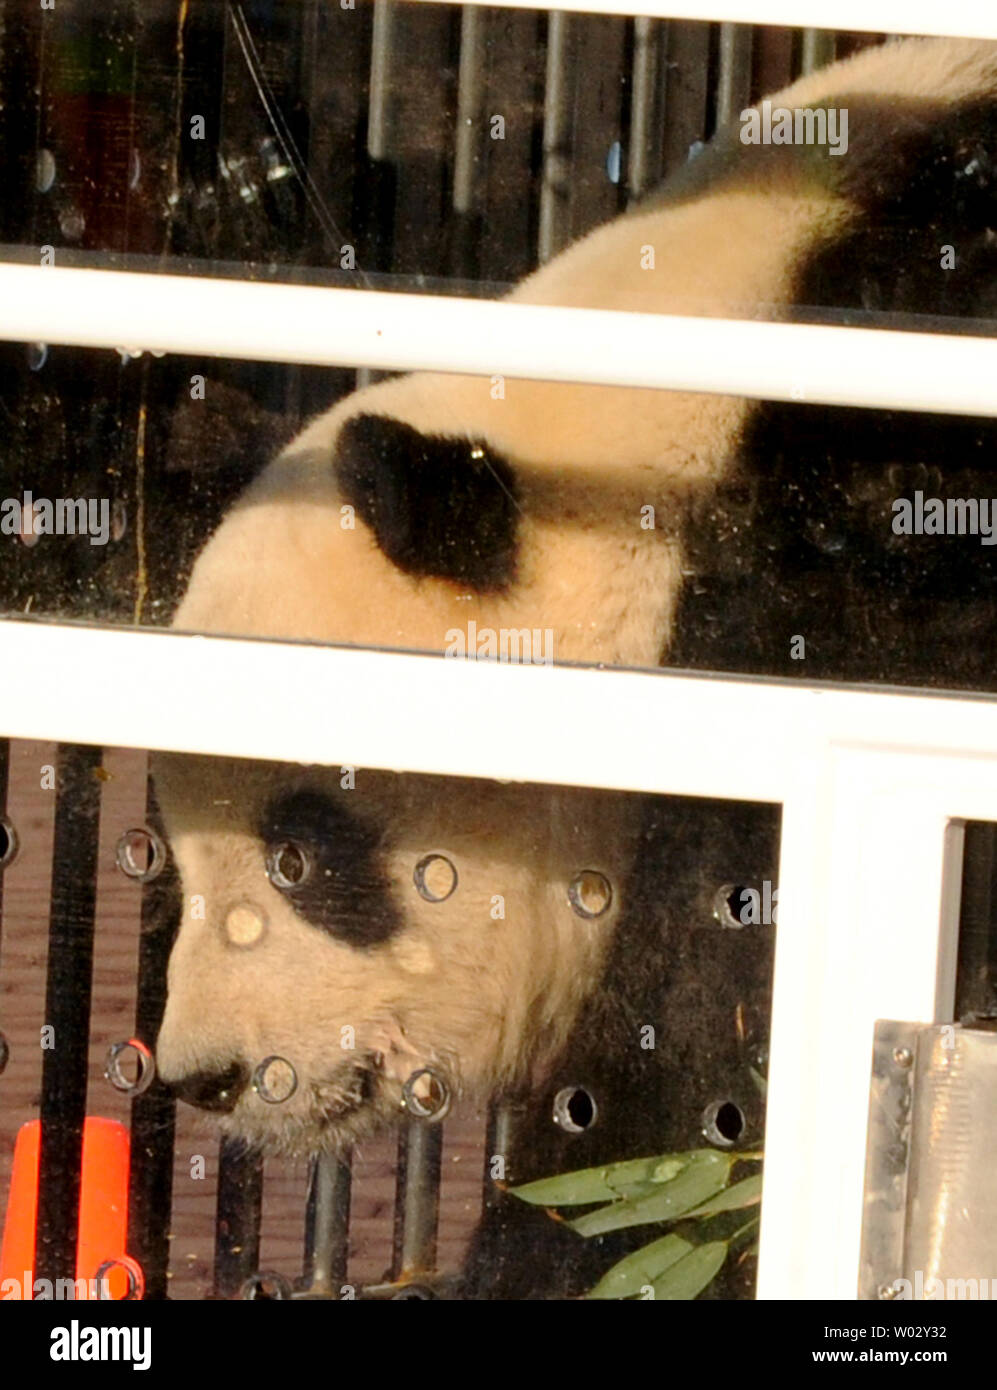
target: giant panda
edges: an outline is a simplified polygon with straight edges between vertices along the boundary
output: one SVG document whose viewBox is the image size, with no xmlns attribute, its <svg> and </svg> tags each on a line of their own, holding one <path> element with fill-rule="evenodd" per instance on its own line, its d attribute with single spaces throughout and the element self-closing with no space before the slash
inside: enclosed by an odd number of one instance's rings
<svg viewBox="0 0 997 1390">
<path fill-rule="evenodd" d="M 890 500 L 915 487 L 990 496 L 995 432 L 988 422 L 550 382 L 420 373 L 385 380 L 347 397 L 311 424 L 251 485 L 200 553 L 173 624 L 181 630 L 448 651 L 455 629 L 551 631 L 557 661 L 734 669 L 771 674 L 992 688 L 992 551 L 975 544 L 926 546 L 892 532 Z M 156 1053 L 160 1074 L 185 1098 L 219 1113 L 224 1128 L 267 1150 L 340 1152 L 399 1115 L 406 1082 L 435 1068 L 463 1095 L 545 1098 L 525 1119 L 513 1168 L 520 1176 L 660 1150 L 661 1108 L 682 1109 L 712 1056 L 730 1070 L 745 1066 L 743 1019 L 710 1046 L 684 1047 L 682 1030 L 704 1000 L 697 972 L 746 962 L 762 978 L 772 947 L 695 936 L 719 882 L 774 874 L 779 817 L 712 803 L 643 809 L 625 795 L 162 755 L 153 771 L 185 898 Z M 771 97 L 773 107 L 847 109 L 848 148 L 744 143 L 738 121 L 658 193 L 574 245 L 515 289 L 512 302 L 745 318 L 814 319 L 931 329 L 942 319 L 993 320 L 997 287 L 997 45 L 909 39 L 866 50 Z M 514 1211 L 484 1221 L 469 1266 L 467 1296 L 537 1296 L 581 1291 L 590 1272 L 560 1236 L 547 1242 Z M 580 1079 L 606 1100 L 581 1149 L 550 1125 L 550 1093 Z M 254 1078 L 274 1054 L 293 1064 L 296 1089 L 279 1105 L 265 1103 Z M 660 1030 L 657 1049 L 640 1050 L 636 1033 L 648 1021 Z M 696 1104 L 679 1126 L 690 1145 L 700 1141 Z M 760 1012 L 746 1034 L 764 1043 Z"/>
</svg>

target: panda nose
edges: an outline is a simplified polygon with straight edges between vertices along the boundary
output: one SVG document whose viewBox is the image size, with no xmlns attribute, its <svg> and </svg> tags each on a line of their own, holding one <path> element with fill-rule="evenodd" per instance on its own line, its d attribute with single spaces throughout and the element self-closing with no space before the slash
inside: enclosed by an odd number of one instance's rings
<svg viewBox="0 0 997 1390">
<path fill-rule="evenodd" d="M 190 1104 L 206 1110 L 228 1113 L 233 1110 L 248 1081 L 248 1068 L 238 1062 L 234 1062 L 221 1071 L 198 1071 L 172 1083 L 171 1088 L 178 1098 Z"/>
</svg>

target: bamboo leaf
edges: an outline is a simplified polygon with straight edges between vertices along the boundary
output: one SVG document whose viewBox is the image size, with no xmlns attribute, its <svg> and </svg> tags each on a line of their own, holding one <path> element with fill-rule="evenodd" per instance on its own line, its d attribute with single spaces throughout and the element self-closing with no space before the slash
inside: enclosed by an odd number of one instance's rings
<svg viewBox="0 0 997 1390">
<path fill-rule="evenodd" d="M 695 1299 L 710 1283 L 723 1265 L 727 1255 L 727 1243 L 718 1241 L 694 1247 L 688 1254 L 668 1268 L 654 1283 L 654 1300 L 673 1301 Z"/>
<path fill-rule="evenodd" d="M 725 1186 L 734 1156 L 713 1150 L 701 1150 L 693 1153 L 681 1172 L 648 1193 L 615 1201 L 568 1223 L 575 1230 L 585 1237 L 646 1223 L 677 1219 L 706 1201 Z"/>
<path fill-rule="evenodd" d="M 585 1169 L 538 1180 L 509 1189 L 511 1194 L 530 1204 L 555 1207 L 590 1204 L 650 1193 L 677 1176 L 703 1150 L 677 1154 L 655 1156 Z"/>
<path fill-rule="evenodd" d="M 741 1181 L 722 1191 L 699 1206 L 685 1214 L 689 1217 L 698 1217 L 712 1215 L 716 1213 L 743 1208 L 760 1202 L 762 1179 L 761 1173 Z"/>
<path fill-rule="evenodd" d="M 767 1079 L 758 1071 L 749 1065 L 748 1071 L 754 1084 L 760 1093 L 763 1099 L 767 1097 Z"/>
<path fill-rule="evenodd" d="M 674 1234 L 669 1234 L 630 1254 L 609 1269 L 586 1297 L 590 1299 L 620 1299 L 635 1296 L 644 1286 L 651 1286 L 672 1266 L 695 1248 L 690 1242 Z"/>
</svg>

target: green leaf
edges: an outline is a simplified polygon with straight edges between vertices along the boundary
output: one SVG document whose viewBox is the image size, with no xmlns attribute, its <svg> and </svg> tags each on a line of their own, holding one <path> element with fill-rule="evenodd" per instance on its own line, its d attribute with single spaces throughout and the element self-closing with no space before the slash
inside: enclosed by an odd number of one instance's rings
<svg viewBox="0 0 997 1390">
<path fill-rule="evenodd" d="M 728 1247 L 726 1242 L 718 1241 L 694 1247 L 688 1254 L 672 1265 L 654 1283 L 654 1300 L 688 1301 L 696 1298 L 710 1283 L 722 1267 L 726 1258 Z"/>
<path fill-rule="evenodd" d="M 693 1152 L 684 1168 L 674 1178 L 657 1186 L 649 1193 L 626 1198 L 613 1202 L 568 1223 L 574 1230 L 586 1237 L 650 1222 L 675 1220 L 706 1201 L 725 1186 L 734 1157 L 711 1149 Z"/>
<path fill-rule="evenodd" d="M 651 1286 L 673 1265 L 696 1248 L 688 1241 L 674 1234 L 669 1234 L 630 1254 L 611 1267 L 586 1297 L 590 1299 L 620 1299 L 635 1296 L 644 1286 Z"/>
<path fill-rule="evenodd" d="M 686 1213 L 687 1217 L 699 1217 L 750 1206 L 758 1203 L 761 1198 L 762 1176 L 758 1174 L 741 1181 L 722 1191 L 703 1204 Z"/>
<path fill-rule="evenodd" d="M 704 1150 L 676 1154 L 655 1156 L 584 1169 L 539 1180 L 509 1189 L 511 1194 L 530 1204 L 545 1206 L 562 1206 L 583 1205 L 650 1193 L 675 1177 Z"/>
<path fill-rule="evenodd" d="M 753 1082 L 763 1098 L 767 1098 L 767 1079 L 758 1071 L 749 1065 L 747 1069 Z"/>
</svg>

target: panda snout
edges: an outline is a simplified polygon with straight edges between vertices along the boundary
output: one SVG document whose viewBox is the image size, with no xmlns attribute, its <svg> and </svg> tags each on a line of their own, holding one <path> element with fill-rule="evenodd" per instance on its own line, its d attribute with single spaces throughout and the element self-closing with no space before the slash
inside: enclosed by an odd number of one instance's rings
<svg viewBox="0 0 997 1390">
<path fill-rule="evenodd" d="M 199 1070 L 170 1082 L 171 1088 L 178 1099 L 205 1110 L 231 1114 L 248 1084 L 249 1070 L 242 1062 L 233 1062 L 223 1069 L 215 1071 Z"/>
</svg>

